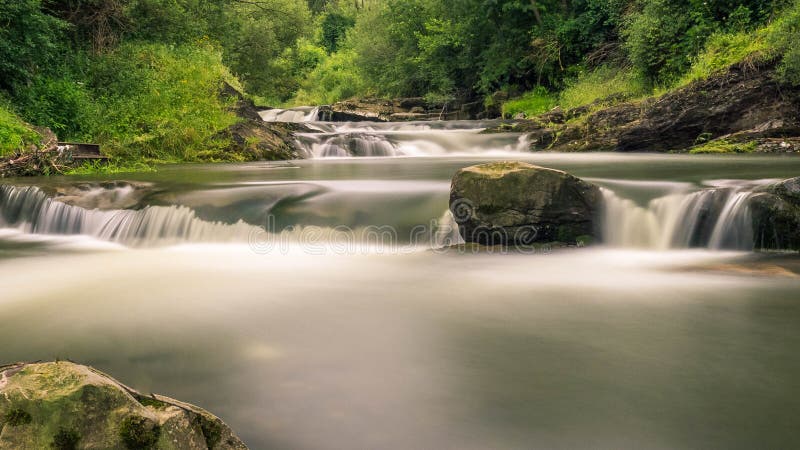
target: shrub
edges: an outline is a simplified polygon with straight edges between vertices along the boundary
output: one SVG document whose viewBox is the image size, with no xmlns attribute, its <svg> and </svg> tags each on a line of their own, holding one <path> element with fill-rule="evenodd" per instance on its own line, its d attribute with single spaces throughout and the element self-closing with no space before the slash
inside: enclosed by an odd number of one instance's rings
<svg viewBox="0 0 800 450">
<path fill-rule="evenodd" d="M 36 125 L 49 127 L 61 140 L 84 140 L 90 138 L 88 130 L 97 119 L 97 113 L 96 106 L 84 84 L 73 80 L 67 77 L 58 77 L 38 76 L 29 85 L 17 87 L 14 100 L 19 107 L 20 114 L 28 121 Z"/>
<path fill-rule="evenodd" d="M 298 105 L 304 104 L 308 105 L 331 104 L 341 100 L 365 93 L 366 86 L 355 62 L 357 55 L 353 50 L 341 50 L 327 57 L 310 73 L 295 97 L 291 103 Z"/>
<path fill-rule="evenodd" d="M 106 145 L 106 151 L 115 156 L 147 160 L 180 161 L 194 160 L 199 152 L 220 147 L 213 135 L 236 122 L 234 114 L 227 110 L 228 105 L 219 96 L 221 83 L 226 80 L 238 84 L 222 63 L 220 51 L 211 45 L 202 43 L 191 46 L 168 46 L 160 44 L 133 43 L 124 45 L 115 51 L 97 58 L 92 69 L 92 88 L 96 94 L 102 121 L 96 124 L 93 134 L 97 140 Z"/>
<path fill-rule="evenodd" d="M 119 433 L 120 437 L 127 448 L 132 450 L 147 449 L 153 448 L 158 441 L 161 431 L 160 426 L 145 417 L 135 416 L 129 416 L 122 420 L 119 429 Z"/>
</svg>

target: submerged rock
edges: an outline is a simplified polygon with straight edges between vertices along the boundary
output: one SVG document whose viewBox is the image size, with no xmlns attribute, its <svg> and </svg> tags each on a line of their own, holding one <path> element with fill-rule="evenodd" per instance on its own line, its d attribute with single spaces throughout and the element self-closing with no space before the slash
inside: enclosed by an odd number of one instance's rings
<svg viewBox="0 0 800 450">
<path fill-rule="evenodd" d="M 42 188 L 45 192 L 53 196 L 55 200 L 70 205 L 88 209 L 112 210 L 119 209 L 134 209 L 142 206 L 145 199 L 156 191 L 153 183 L 120 181 L 106 181 L 102 182 L 82 182 Z"/>
<path fill-rule="evenodd" d="M 755 249 L 768 250 L 800 250 L 800 176 L 760 188 L 750 197 L 749 204 L 752 216 Z"/>
<path fill-rule="evenodd" d="M 574 244 L 586 243 L 600 237 L 599 220 L 602 196 L 599 188 L 562 171 L 540 167 L 520 162 L 500 162 L 473 166 L 458 170 L 451 183 L 450 207 L 464 241 L 489 245 L 526 245 L 555 242 Z"/>
<path fill-rule="evenodd" d="M 145 396 L 92 368 L 68 362 L 21 364 L 0 367 L 0 448 L 27 449 L 55 448 L 60 449 L 247 449 L 242 441 L 218 418 L 201 408 L 159 395 Z"/>
</svg>

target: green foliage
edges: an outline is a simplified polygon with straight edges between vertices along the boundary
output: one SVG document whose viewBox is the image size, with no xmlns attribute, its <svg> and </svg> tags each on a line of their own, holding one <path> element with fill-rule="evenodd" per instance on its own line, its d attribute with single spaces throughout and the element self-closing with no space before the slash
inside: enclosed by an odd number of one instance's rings
<svg viewBox="0 0 800 450">
<path fill-rule="evenodd" d="M 357 56 L 353 50 L 341 50 L 322 61 L 314 70 L 310 72 L 293 101 L 296 104 L 331 104 L 337 101 L 348 98 L 368 92 L 356 62 Z"/>
<path fill-rule="evenodd" d="M 5 156 L 22 151 L 32 145 L 37 145 L 40 141 L 40 136 L 26 124 L 14 113 L 0 101 L 0 156 Z"/>
<path fill-rule="evenodd" d="M 20 114 L 32 123 L 47 126 L 63 140 L 82 140 L 87 139 L 91 136 L 88 129 L 97 120 L 97 113 L 90 94 L 82 82 L 74 81 L 67 77 L 54 77 L 40 76 L 24 87 L 18 87 L 15 102 L 19 107 Z"/>
<path fill-rule="evenodd" d="M 322 45 L 329 53 L 333 53 L 338 50 L 340 42 L 345 38 L 347 31 L 355 25 L 355 20 L 351 17 L 349 17 L 337 12 L 331 12 L 324 15 L 321 25 L 321 35 Z"/>
<path fill-rule="evenodd" d="M 677 84 L 684 85 L 696 80 L 705 79 L 713 74 L 725 69 L 733 64 L 737 63 L 754 54 L 768 51 L 764 29 L 749 33 L 744 32 L 734 33 L 719 32 L 710 37 L 704 49 L 694 60 L 690 69 Z"/>
<path fill-rule="evenodd" d="M 19 408 L 15 408 L 10 410 L 5 414 L 4 419 L 6 423 L 14 427 L 24 425 L 30 424 L 32 421 L 32 416 L 26 411 Z"/>
<path fill-rule="evenodd" d="M 781 55 L 781 61 L 778 71 L 779 76 L 783 82 L 796 86 L 800 86 L 800 44 L 800 1 L 795 0 L 793 3 L 769 29 L 767 40 L 777 53 Z"/>
<path fill-rule="evenodd" d="M 619 69 L 609 66 L 601 66 L 594 70 L 581 73 L 577 79 L 567 83 L 567 87 L 560 93 L 559 103 L 562 108 L 569 109 L 615 97 L 626 98 L 634 98 L 649 94 L 650 90 L 640 74 L 630 69 Z"/>
<path fill-rule="evenodd" d="M 544 87 L 536 87 L 538 88 L 524 94 L 521 98 L 507 101 L 502 106 L 502 114 L 504 118 L 512 118 L 519 113 L 524 113 L 528 118 L 545 112 L 556 106 L 557 102 L 557 97 L 551 94 Z"/>
<path fill-rule="evenodd" d="M 102 121 L 95 123 L 92 132 L 96 140 L 105 144 L 107 154 L 132 159 L 174 161 L 195 160 L 199 152 L 219 147 L 213 135 L 237 121 L 219 96 L 221 82 L 234 78 L 222 63 L 220 51 L 210 44 L 197 44 L 193 46 L 169 46 L 157 44 L 125 44 L 115 51 L 97 58 L 92 68 L 91 87 L 95 93 Z"/>
<path fill-rule="evenodd" d="M 51 444 L 51 448 L 58 450 L 76 450 L 80 439 L 80 434 L 74 430 L 61 427 L 54 436 L 53 441 Z"/>
<path fill-rule="evenodd" d="M 81 165 L 70 169 L 64 173 L 68 175 L 104 175 L 126 173 L 156 172 L 156 168 L 151 164 L 140 161 L 124 161 L 118 160 L 104 161 L 98 160 L 96 161 L 88 161 Z"/>
<path fill-rule="evenodd" d="M 757 145 L 755 142 L 739 143 L 741 142 L 732 142 L 722 139 L 708 142 L 692 148 L 689 152 L 691 154 L 724 154 L 751 153 L 756 149 Z"/>
<path fill-rule="evenodd" d="M 144 450 L 153 448 L 158 441 L 161 431 L 160 426 L 145 417 L 135 416 L 129 416 L 122 420 L 119 429 L 119 435 L 126 447 L 131 450 Z"/>
<path fill-rule="evenodd" d="M 41 0 L 0 0 L 0 89 L 11 89 L 15 84 L 26 83 L 35 75 L 45 70 L 56 62 L 59 54 L 63 49 L 63 32 L 68 24 L 41 11 Z"/>
</svg>

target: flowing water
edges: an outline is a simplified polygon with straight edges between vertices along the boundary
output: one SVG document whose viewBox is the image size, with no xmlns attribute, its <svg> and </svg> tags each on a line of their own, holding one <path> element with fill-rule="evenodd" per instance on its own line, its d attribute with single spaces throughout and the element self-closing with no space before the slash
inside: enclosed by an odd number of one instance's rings
<svg viewBox="0 0 800 450">
<path fill-rule="evenodd" d="M 779 157 L 524 153 L 525 138 L 512 133 L 483 135 L 484 122 L 331 124 L 310 121 L 315 132 L 298 136 L 298 145 L 311 159 L 281 163 L 173 166 L 153 173 L 114 177 L 148 186 L 135 209 L 90 210 L 52 200 L 48 193 L 71 178 L 7 180 L 0 190 L 0 361 L 68 358 L 98 367 L 134 387 L 196 403 L 223 417 L 252 448 L 320 449 L 653 448 L 788 448 L 800 445 L 796 415 L 800 410 L 800 281 L 779 270 L 752 272 L 724 270 L 761 257 L 752 253 L 746 198 L 758 184 L 799 175 L 800 159 Z M 604 244 L 591 248 L 515 253 L 445 250 L 460 241 L 447 208 L 450 177 L 459 167 L 501 159 L 516 159 L 565 170 L 603 186 L 605 198 Z M 122 186 L 111 193 L 116 201 L 133 195 L 134 189 Z M 95 186 L 85 196 L 110 195 Z M 313 119 L 309 110 L 296 114 L 297 120 Z"/>
</svg>

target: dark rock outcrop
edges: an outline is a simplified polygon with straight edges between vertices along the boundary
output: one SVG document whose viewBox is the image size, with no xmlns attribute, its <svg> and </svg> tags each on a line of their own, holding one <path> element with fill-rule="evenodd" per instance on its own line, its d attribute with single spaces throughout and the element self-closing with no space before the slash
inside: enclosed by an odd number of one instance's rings
<svg viewBox="0 0 800 450">
<path fill-rule="evenodd" d="M 223 421 L 201 408 L 159 395 L 144 395 L 120 383 L 103 373 L 89 367 L 63 361 L 52 363 L 16 364 L 0 367 L 0 448 L 33 449 L 55 448 L 60 449 L 88 448 L 105 449 L 168 449 L 202 450 L 207 449 L 246 450 L 246 446 Z"/>
<path fill-rule="evenodd" d="M 458 171 L 452 180 L 450 198 L 450 209 L 459 227 L 459 231 L 465 241 L 488 245 L 526 245 L 557 242 L 568 244 L 585 243 L 599 237 L 599 215 L 603 195 L 598 187 L 559 170 L 544 168 L 521 162 L 499 162 L 468 167 Z"/>
<path fill-rule="evenodd" d="M 224 84 L 220 95 L 224 98 L 232 99 L 233 103 L 232 111 L 242 120 L 217 134 L 217 138 L 228 143 L 226 151 L 236 155 L 240 159 L 246 161 L 266 160 L 271 161 L 297 159 L 302 157 L 293 144 L 295 132 L 307 132 L 312 131 L 300 123 L 290 123 L 264 122 L 259 114 L 259 109 L 253 102 L 227 83 Z"/>
<path fill-rule="evenodd" d="M 767 250 L 793 250 L 800 251 L 800 176 L 760 188 L 749 199 L 749 204 L 753 221 L 754 245 L 756 249 Z"/>
<path fill-rule="evenodd" d="M 612 97 L 555 115 L 551 112 L 515 124 L 511 130 L 487 130 L 487 132 L 508 131 L 531 133 L 531 150 L 564 151 L 673 152 L 688 151 L 697 144 L 713 142 L 717 140 L 737 142 L 755 142 L 754 152 L 796 152 L 798 147 L 794 139 L 800 136 L 800 88 L 781 84 L 776 77 L 776 61 L 758 61 L 752 60 L 733 65 L 725 71 L 654 98 L 628 102 L 623 98 Z"/>
</svg>

